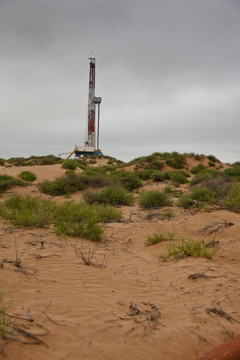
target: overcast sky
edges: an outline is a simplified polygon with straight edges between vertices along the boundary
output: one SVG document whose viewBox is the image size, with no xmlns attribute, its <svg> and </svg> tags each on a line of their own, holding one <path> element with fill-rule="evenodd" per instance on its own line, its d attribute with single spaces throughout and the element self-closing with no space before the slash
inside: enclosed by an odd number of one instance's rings
<svg viewBox="0 0 240 360">
<path fill-rule="evenodd" d="M 224 162 L 240 161 L 240 143 L 239 139 L 240 119 L 240 0 L 44 0 L 0 0 L 0 157 L 24 156 L 54 154 L 72 151 L 75 145 L 84 145 L 86 130 L 89 65 L 88 56 L 96 56 L 96 96 L 102 96 L 100 136 L 100 147 L 104 154 L 126 161 L 155 152 L 175 151 L 214 155 Z"/>
</svg>

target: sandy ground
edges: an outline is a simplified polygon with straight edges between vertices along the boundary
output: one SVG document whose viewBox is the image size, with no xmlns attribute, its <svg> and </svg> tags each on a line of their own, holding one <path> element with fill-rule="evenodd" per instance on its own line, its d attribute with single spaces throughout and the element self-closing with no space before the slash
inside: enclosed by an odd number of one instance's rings
<svg viewBox="0 0 240 360">
<path fill-rule="evenodd" d="M 33 317 L 35 322 L 26 322 L 27 330 L 36 334 L 43 342 L 38 345 L 27 345 L 13 340 L 5 346 L 5 352 L 8 359 L 19 360 L 40 359 L 62 360 L 97 359 L 101 360 L 134 359 L 188 360 L 196 358 L 212 348 L 240 333 L 240 323 L 206 310 L 208 308 L 216 308 L 225 312 L 240 322 L 240 241 L 239 237 L 240 229 L 239 214 L 222 210 L 215 210 L 209 213 L 202 211 L 192 214 L 177 208 L 171 208 L 176 215 L 168 220 L 160 220 L 153 212 L 143 211 L 137 205 L 133 207 L 121 207 L 125 220 L 121 223 L 105 224 L 103 240 L 96 246 L 87 240 L 71 238 L 60 240 L 51 229 L 16 229 L 0 218 L 0 262 L 5 258 L 15 260 L 17 255 L 21 260 L 22 269 L 5 262 L 0 270 L 0 283 L 4 294 L 4 303 L 8 313 L 27 318 Z M 148 236 L 156 232 L 172 231 L 176 240 L 182 236 L 198 239 L 208 238 L 217 240 L 219 248 L 212 261 L 202 258 L 187 258 L 176 261 L 165 261 L 157 259 L 157 255 L 166 251 L 166 243 L 146 247 L 144 243 Z M 30 167 L 29 170 L 36 173 L 39 181 L 45 178 L 51 179 L 65 173 L 59 165 Z M 25 188 L 14 188 L 3 195 L 0 201 L 16 192 L 39 195 L 36 184 Z M 94 264 L 86 266 L 74 250 L 74 246 L 86 253 L 95 251 Z M 8 169 L 1 167 L 0 173 L 6 172 L 11 175 L 17 175 L 23 169 L 13 167 Z M 199 272 L 203 275 L 194 279 L 188 276 Z M 226 220 L 235 224 L 228 227 L 222 226 Z M 71 196 L 76 200 L 81 198 L 81 192 Z"/>
</svg>

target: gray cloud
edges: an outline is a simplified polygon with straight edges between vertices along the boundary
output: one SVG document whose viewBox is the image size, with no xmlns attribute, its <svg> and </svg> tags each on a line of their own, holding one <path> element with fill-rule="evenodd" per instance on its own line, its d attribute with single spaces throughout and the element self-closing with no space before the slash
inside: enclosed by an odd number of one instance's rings
<svg viewBox="0 0 240 360">
<path fill-rule="evenodd" d="M 103 98 L 101 110 L 101 147 L 104 153 L 126 160 L 155 151 L 173 151 L 205 153 L 212 153 L 224 161 L 238 161 L 240 147 L 238 143 L 240 76 L 239 68 L 240 52 L 239 42 L 240 18 L 240 2 L 232 0 L 131 0 L 127 1 L 99 0 L 20 0 L 0 0 L 0 44 L 1 48 L 0 67 L 0 118 L 1 122 L 0 143 L 0 156 L 5 157 L 37 154 L 58 153 L 72 150 L 75 144 L 83 144 L 87 114 L 88 58 L 92 50 L 96 60 L 96 95 Z"/>
</svg>

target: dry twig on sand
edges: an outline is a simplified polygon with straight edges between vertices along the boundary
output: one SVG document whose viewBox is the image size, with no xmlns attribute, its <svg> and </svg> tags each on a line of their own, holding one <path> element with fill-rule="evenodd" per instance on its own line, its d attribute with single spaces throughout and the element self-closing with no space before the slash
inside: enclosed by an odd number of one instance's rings
<svg viewBox="0 0 240 360">
<path fill-rule="evenodd" d="M 133 327 L 126 331 L 123 335 L 124 342 L 128 341 L 127 340 L 128 335 L 135 330 L 142 326 L 144 327 L 144 335 L 146 335 L 148 329 L 155 329 L 158 324 L 160 324 L 159 320 L 158 320 L 161 315 L 161 313 L 159 309 L 154 304 L 147 302 L 140 302 L 144 305 L 149 307 L 148 308 L 144 310 L 140 310 L 135 303 L 131 303 L 129 307 L 131 311 L 131 312 L 126 314 L 129 316 L 128 318 L 124 317 L 119 319 L 124 320 L 129 320 L 134 319 L 135 322 L 140 325 Z"/>
<path fill-rule="evenodd" d="M 226 220 L 224 220 L 220 222 L 213 222 L 210 224 L 201 229 L 200 232 L 206 233 L 210 235 L 211 234 L 216 232 L 220 229 L 222 229 L 226 227 L 229 227 L 234 225 L 235 224 L 230 221 Z"/>
<path fill-rule="evenodd" d="M 232 323 L 236 322 L 239 323 L 240 323 L 240 321 L 237 320 L 231 316 L 231 315 L 220 309 L 218 309 L 214 307 L 210 308 L 206 308 L 207 313 L 213 313 L 219 316 L 223 317 Z"/>
</svg>

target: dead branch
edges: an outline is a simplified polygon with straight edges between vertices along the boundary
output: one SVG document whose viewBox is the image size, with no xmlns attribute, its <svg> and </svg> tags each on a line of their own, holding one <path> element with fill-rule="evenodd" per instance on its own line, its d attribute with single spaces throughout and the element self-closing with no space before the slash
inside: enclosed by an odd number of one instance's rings
<svg viewBox="0 0 240 360">
<path fill-rule="evenodd" d="M 216 232 L 220 229 L 222 229 L 226 227 L 229 227 L 234 225 L 235 224 L 230 221 L 226 220 L 221 221 L 223 222 L 214 222 L 206 226 L 200 230 L 200 232 L 204 232 L 208 234 L 211 234 Z"/>
<path fill-rule="evenodd" d="M 229 314 L 222 310 L 218 309 L 214 307 L 212 308 L 206 308 L 207 313 L 213 313 L 219 316 L 223 317 L 232 323 L 236 322 L 239 323 L 240 323 L 240 321 L 239 321 L 234 318 Z"/>
<path fill-rule="evenodd" d="M 82 260 L 83 264 L 90 266 L 89 265 L 96 267 L 106 267 L 107 263 L 107 261 L 106 250 L 105 253 L 104 252 L 102 263 L 95 263 L 94 259 L 97 251 L 98 249 L 98 245 L 96 244 L 95 246 L 91 247 L 90 243 L 88 246 L 88 250 L 86 246 L 85 249 L 82 243 L 80 247 L 73 245 L 72 246 L 76 255 Z"/>
</svg>

